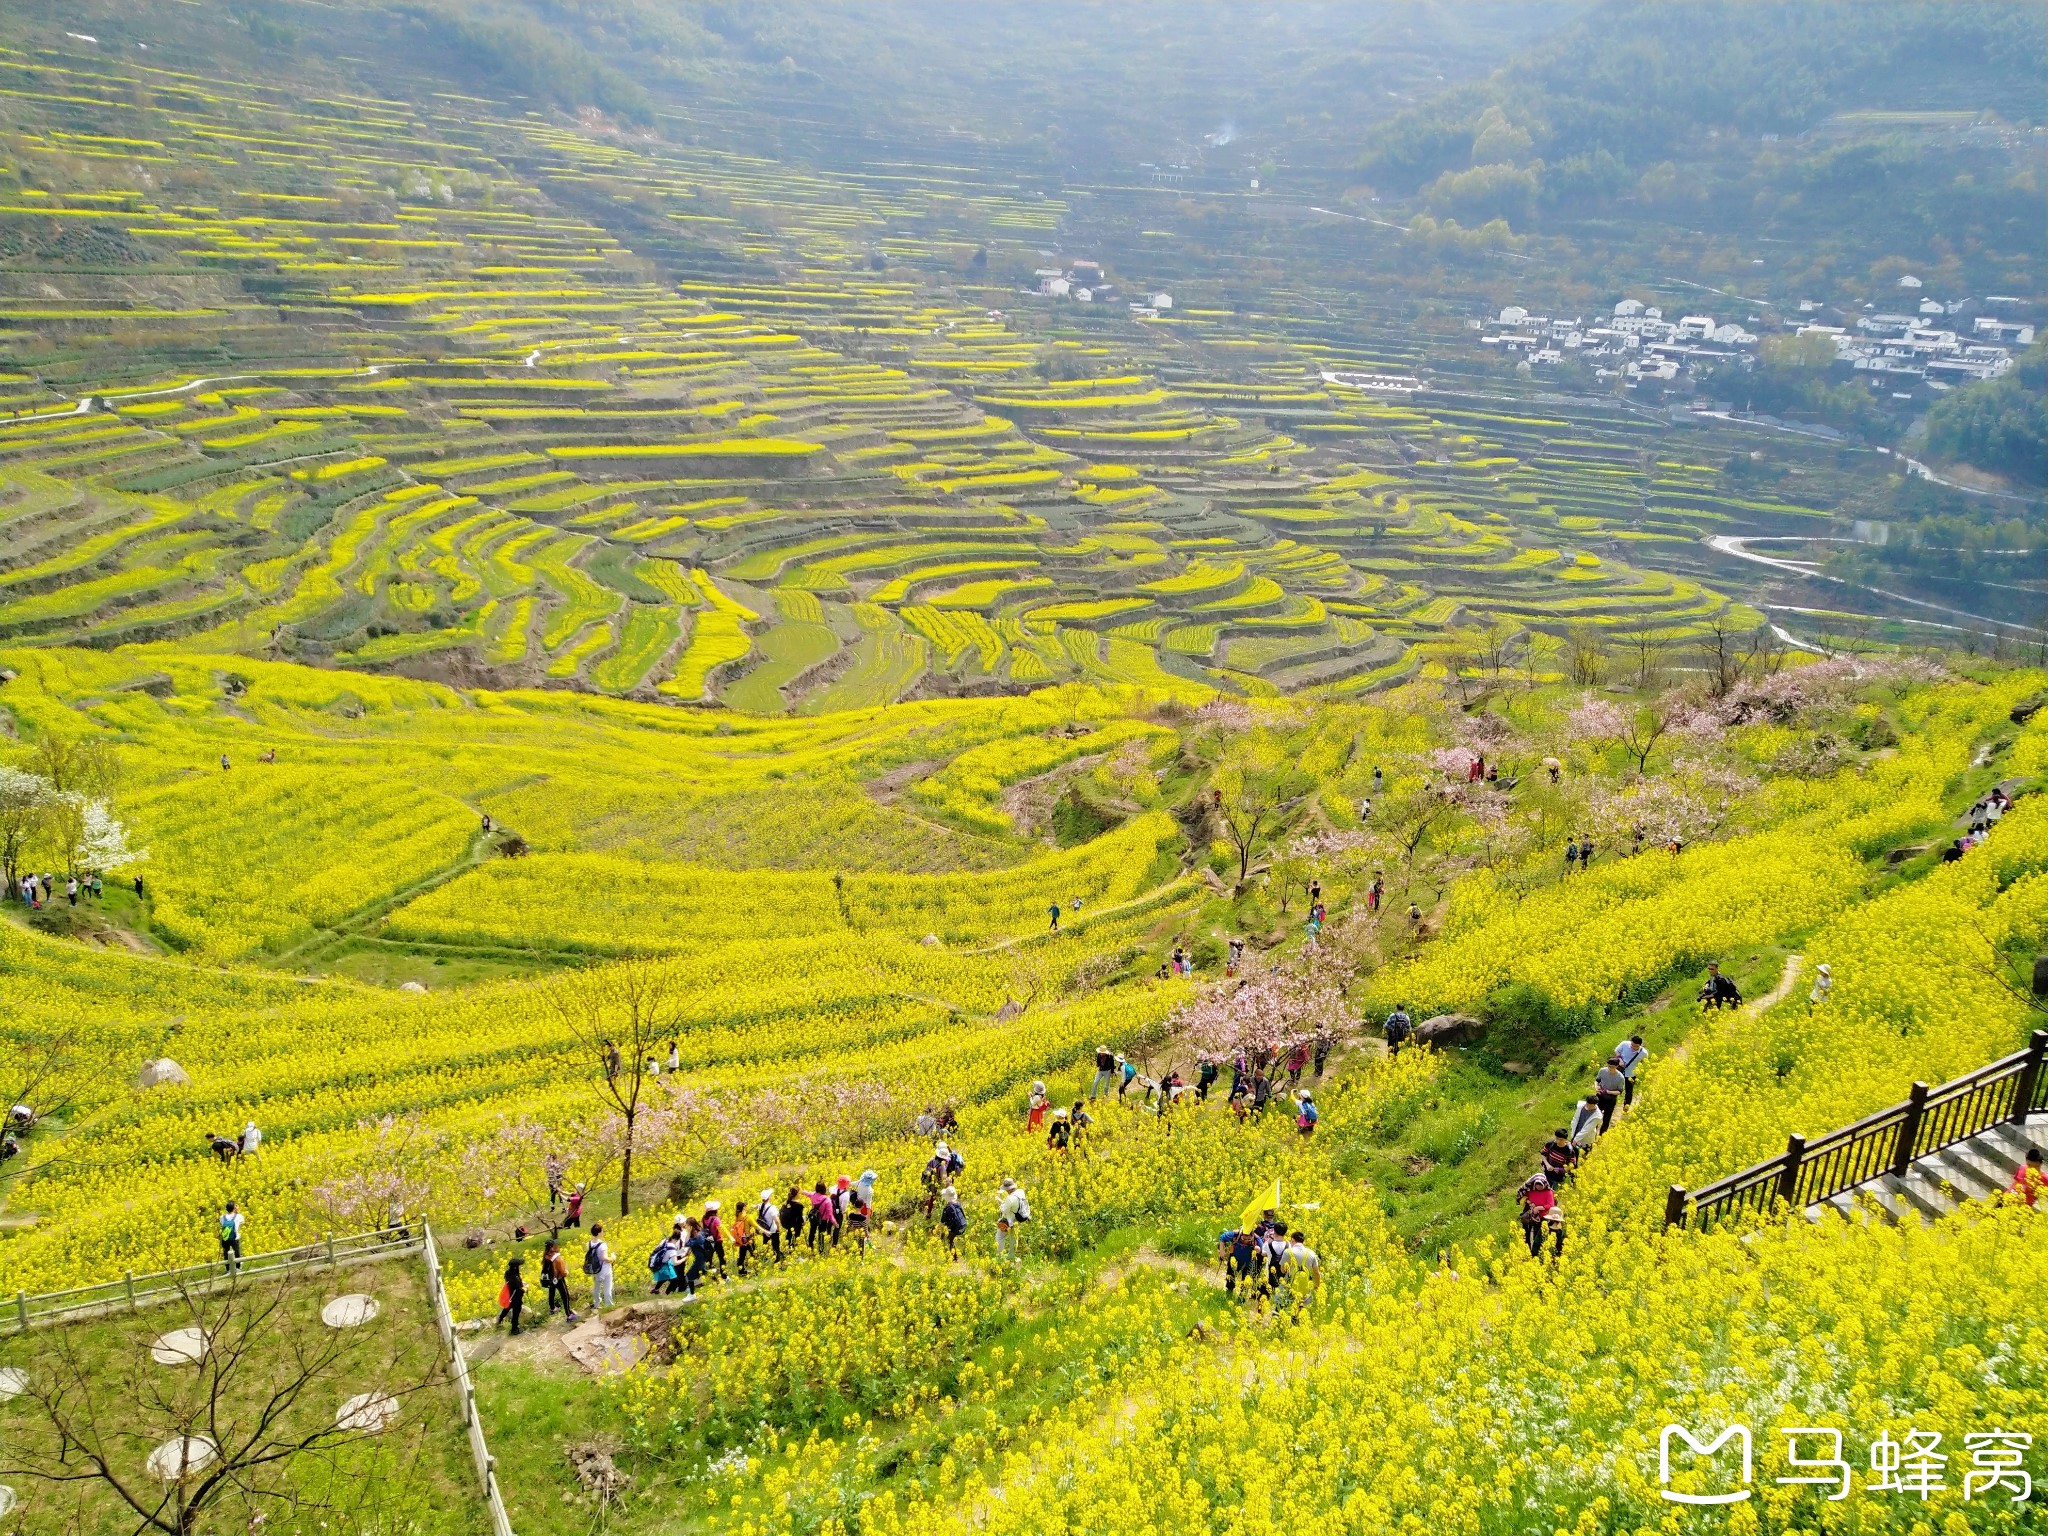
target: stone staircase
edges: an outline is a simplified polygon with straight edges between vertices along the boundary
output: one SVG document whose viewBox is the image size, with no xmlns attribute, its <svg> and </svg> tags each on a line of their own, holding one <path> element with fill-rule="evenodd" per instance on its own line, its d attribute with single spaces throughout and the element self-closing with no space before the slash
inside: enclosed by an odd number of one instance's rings
<svg viewBox="0 0 2048 1536">
<path fill-rule="evenodd" d="M 1908 1217 L 1926 1220 L 1953 1213 L 1964 1201 L 1982 1199 L 2009 1188 L 2030 1147 L 2048 1153 L 2048 1112 L 2030 1113 L 2025 1122 L 2004 1121 L 1956 1144 L 1913 1160 L 1902 1177 L 1890 1172 L 1804 1207 L 1807 1219 L 1818 1223 L 1834 1212 L 1854 1220 L 1877 1218 L 1895 1225 Z"/>
</svg>

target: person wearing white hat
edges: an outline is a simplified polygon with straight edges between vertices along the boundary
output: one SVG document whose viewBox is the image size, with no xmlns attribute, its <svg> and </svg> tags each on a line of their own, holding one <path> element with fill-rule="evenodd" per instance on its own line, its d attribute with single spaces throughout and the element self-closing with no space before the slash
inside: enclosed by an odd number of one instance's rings
<svg viewBox="0 0 2048 1536">
<path fill-rule="evenodd" d="M 1832 984 L 1831 967 L 1826 963 L 1822 963 L 1817 966 L 1814 984 L 1809 995 L 1810 1011 L 1827 1002 L 1831 996 Z"/>
<path fill-rule="evenodd" d="M 941 1196 L 943 1203 L 940 1219 L 949 1256 L 955 1253 L 958 1240 L 967 1232 L 968 1218 L 956 1187 L 949 1183 L 944 1186 Z"/>
<path fill-rule="evenodd" d="M 780 1264 L 783 1260 L 781 1240 L 781 1216 L 774 1188 L 763 1188 L 756 1209 L 756 1224 L 759 1231 L 766 1239 L 776 1263 Z"/>
<path fill-rule="evenodd" d="M 1013 1259 L 1017 1257 L 1017 1228 L 1031 1219 L 1027 1196 L 1013 1178 L 1006 1177 L 1001 1182 L 997 1224 L 998 1254 Z"/>
</svg>

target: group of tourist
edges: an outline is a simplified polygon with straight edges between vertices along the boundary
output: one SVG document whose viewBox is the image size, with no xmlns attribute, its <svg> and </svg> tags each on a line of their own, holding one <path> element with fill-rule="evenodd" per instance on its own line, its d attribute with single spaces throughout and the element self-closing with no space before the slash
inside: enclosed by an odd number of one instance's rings
<svg viewBox="0 0 2048 1536">
<path fill-rule="evenodd" d="M 1576 1103 L 1568 1125 L 1557 1127 L 1538 1151 L 1538 1167 L 1517 1190 L 1522 1235 L 1532 1256 L 1540 1258 L 1546 1238 L 1552 1243 L 1552 1257 L 1561 1256 L 1565 1234 L 1565 1216 L 1558 1199 L 1600 1137 L 1611 1129 L 1616 1115 L 1633 1108 L 1639 1074 L 1650 1053 L 1638 1032 L 1621 1041 L 1595 1073 L 1591 1089 Z"/>
<path fill-rule="evenodd" d="M 1321 1260 L 1301 1229 L 1290 1230 L 1276 1210 L 1268 1208 L 1251 1226 L 1226 1230 L 1218 1236 L 1218 1258 L 1224 1272 L 1226 1293 L 1256 1303 L 1272 1303 L 1278 1310 L 1305 1303 L 1321 1283 Z"/>
<path fill-rule="evenodd" d="M 61 895 L 75 909 L 82 894 L 96 900 L 103 896 L 103 881 L 97 872 L 90 873 L 82 878 L 74 873 L 61 880 L 53 873 L 39 874 L 32 872 L 20 877 L 17 887 L 21 901 L 32 909 L 39 910 L 55 905 Z"/>
<path fill-rule="evenodd" d="M 2003 788 L 1996 786 L 1971 806 L 1967 814 L 1967 830 L 1955 839 L 1942 853 L 1942 862 L 1955 862 L 1984 841 L 2013 806 L 2013 801 Z"/>
</svg>

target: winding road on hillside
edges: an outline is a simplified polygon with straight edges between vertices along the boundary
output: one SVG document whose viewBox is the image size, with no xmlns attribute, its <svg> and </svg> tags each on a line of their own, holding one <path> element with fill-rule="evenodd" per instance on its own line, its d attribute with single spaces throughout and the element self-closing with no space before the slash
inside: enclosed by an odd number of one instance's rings
<svg viewBox="0 0 2048 1536">
<path fill-rule="evenodd" d="M 1981 632 L 1994 637 L 2000 632 L 2021 632 L 2031 635 L 2048 635 L 2038 626 L 1996 620 L 1976 613 L 1853 581 L 1821 571 L 1814 563 L 1760 553 L 1748 547 L 1754 544 L 1786 541 L 1787 536 L 1709 535 L 1702 541 L 1714 551 L 1784 573 L 1871 594 L 1892 601 L 1991 627 Z M 1799 536 L 1796 542 L 1856 542 L 1842 539 L 1811 539 Z M 1936 627 L 1955 629 L 1968 627 L 1942 623 Z"/>
</svg>

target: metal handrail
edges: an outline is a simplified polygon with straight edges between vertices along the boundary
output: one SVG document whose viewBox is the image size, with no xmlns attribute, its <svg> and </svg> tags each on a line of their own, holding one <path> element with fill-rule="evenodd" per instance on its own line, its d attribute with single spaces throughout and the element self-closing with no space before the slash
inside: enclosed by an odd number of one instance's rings
<svg viewBox="0 0 2048 1536">
<path fill-rule="evenodd" d="M 475 1404 L 475 1394 L 444 1287 L 438 1249 L 429 1226 L 422 1221 L 416 1233 L 410 1225 L 339 1237 L 325 1236 L 319 1242 L 248 1256 L 230 1269 L 224 1261 L 141 1275 L 129 1272 L 122 1279 L 36 1295 L 18 1290 L 11 1304 L 17 1334 L 41 1325 L 108 1311 L 126 1310 L 217 1289 L 249 1276 L 320 1265 L 335 1267 L 413 1253 L 423 1255 L 438 1332 L 450 1358 L 450 1373 L 458 1392 L 466 1436 L 484 1492 L 493 1536 L 514 1536 Z"/>
<path fill-rule="evenodd" d="M 213 1291 L 236 1279 L 310 1266 L 355 1263 L 419 1250 L 422 1238 L 403 1226 L 338 1237 L 325 1236 L 317 1242 L 245 1256 L 230 1269 L 226 1260 L 139 1275 L 130 1270 L 120 1279 L 38 1294 L 18 1290 L 5 1307 L 14 1332 L 22 1333 L 35 1326 L 108 1311 L 131 1310 L 188 1295 Z"/>
<path fill-rule="evenodd" d="M 2048 1031 L 2036 1030 L 2026 1049 L 1988 1064 L 1936 1088 L 1916 1082 L 1908 1098 L 1813 1141 L 1793 1134 L 1784 1152 L 1693 1191 L 1673 1184 L 1666 1197 L 1665 1226 L 1708 1226 L 1743 1211 L 1767 1212 L 1775 1202 L 1801 1209 L 1885 1177 L 1902 1177 L 1914 1161 L 1966 1140 L 2002 1122 L 2021 1122 L 2048 1104 Z"/>
</svg>

